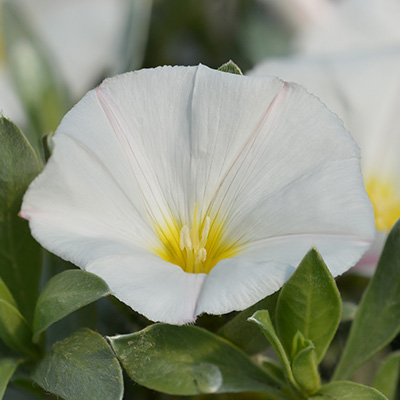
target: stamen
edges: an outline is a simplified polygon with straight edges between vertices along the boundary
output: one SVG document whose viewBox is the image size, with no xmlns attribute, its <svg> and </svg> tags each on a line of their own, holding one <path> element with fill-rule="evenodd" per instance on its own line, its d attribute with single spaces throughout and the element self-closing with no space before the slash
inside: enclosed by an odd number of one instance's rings
<svg viewBox="0 0 400 400">
<path fill-rule="evenodd" d="M 197 253 L 196 259 L 195 260 L 195 264 L 197 264 L 201 262 L 205 262 L 207 257 L 207 253 L 205 248 L 203 246 Z"/>
<path fill-rule="evenodd" d="M 180 233 L 180 249 L 183 251 L 185 248 L 189 250 L 192 250 L 192 242 L 190 237 L 190 233 L 189 229 L 187 225 L 184 225 L 181 230 Z"/>
</svg>

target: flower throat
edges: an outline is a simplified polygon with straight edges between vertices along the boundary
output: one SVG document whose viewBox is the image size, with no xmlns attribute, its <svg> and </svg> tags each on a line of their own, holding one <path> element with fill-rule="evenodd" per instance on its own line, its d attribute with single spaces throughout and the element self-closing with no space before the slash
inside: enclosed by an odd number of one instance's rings
<svg viewBox="0 0 400 400">
<path fill-rule="evenodd" d="M 218 223 L 217 218 L 212 221 L 208 215 L 198 221 L 198 207 L 195 203 L 193 218 L 190 224 L 179 225 L 176 220 L 162 227 L 158 223 L 155 227 L 158 236 L 162 244 L 154 250 L 157 255 L 166 261 L 179 266 L 186 272 L 191 273 L 204 273 L 208 274 L 211 270 L 220 260 L 237 255 L 240 250 L 239 246 L 230 244 L 228 240 L 224 237 L 224 228 L 222 223 Z"/>
</svg>

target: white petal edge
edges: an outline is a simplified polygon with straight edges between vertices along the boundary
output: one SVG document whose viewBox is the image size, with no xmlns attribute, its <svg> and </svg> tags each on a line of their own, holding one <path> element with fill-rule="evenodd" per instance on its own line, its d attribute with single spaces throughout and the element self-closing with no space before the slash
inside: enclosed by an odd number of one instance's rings
<svg viewBox="0 0 400 400">
<path fill-rule="evenodd" d="M 190 274 L 183 271 L 180 267 L 165 262 L 153 254 L 138 254 L 127 256 L 115 256 L 98 259 L 88 265 L 86 270 L 100 276 L 108 285 L 116 297 L 144 316 L 155 322 L 164 322 L 179 325 L 192 322 L 196 319 L 196 307 L 203 283 L 208 276 L 204 274 Z"/>
</svg>

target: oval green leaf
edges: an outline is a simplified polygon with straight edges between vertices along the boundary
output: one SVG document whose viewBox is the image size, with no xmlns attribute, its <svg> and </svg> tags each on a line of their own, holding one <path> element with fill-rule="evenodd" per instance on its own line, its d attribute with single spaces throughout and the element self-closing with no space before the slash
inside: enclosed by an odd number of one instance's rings
<svg viewBox="0 0 400 400">
<path fill-rule="evenodd" d="M 385 396 L 378 391 L 376 389 L 352 382 L 344 381 L 336 381 L 323 386 L 315 397 L 311 397 L 310 400 L 388 400 Z"/>
<path fill-rule="evenodd" d="M 392 229 L 386 242 L 374 276 L 364 294 L 356 313 L 348 339 L 334 375 L 335 380 L 349 379 L 354 371 L 391 341 L 400 331 L 400 219 Z"/>
<path fill-rule="evenodd" d="M 182 395 L 193 395 L 203 393 L 210 393 L 256 391 L 271 393 L 280 393 L 269 385 L 270 379 L 266 373 L 256 365 L 242 352 L 226 340 L 203 329 L 192 326 L 176 326 L 161 324 L 154 324 L 137 333 L 108 338 L 113 348 L 124 368 L 130 377 L 138 383 L 149 388 L 169 394 Z"/>
<path fill-rule="evenodd" d="M 330 272 L 316 249 L 311 249 L 307 254 L 291 277 L 282 288 L 278 299 L 275 318 L 278 335 L 288 355 L 293 354 L 292 349 L 293 339 L 298 330 L 314 344 L 318 364 L 323 357 L 338 327 L 341 316 L 341 300 L 336 284 Z"/>
<path fill-rule="evenodd" d="M 0 116 L 0 271 L 1 277 L 13 296 L 22 314 L 31 322 L 33 317 L 34 308 L 39 292 L 39 284 L 41 268 L 41 250 L 39 245 L 31 236 L 28 223 L 18 216 L 22 200 L 22 196 L 33 179 L 42 170 L 42 165 L 35 152 L 22 133 L 15 125 L 4 116 Z"/>
<path fill-rule="evenodd" d="M 34 340 L 37 341 L 41 333 L 47 329 L 52 324 L 58 321 L 73 312 L 111 293 L 107 285 L 102 279 L 91 273 L 81 270 L 67 270 L 51 278 L 40 295 L 36 306 L 34 318 Z"/>
<path fill-rule="evenodd" d="M 9 381 L 10 380 L 21 361 L 20 359 L 6 358 L 4 358 L 0 360 L 0 400 L 3 398 L 6 389 Z"/>
<path fill-rule="evenodd" d="M 100 335 L 86 328 L 74 333 L 64 340 L 54 344 L 50 353 L 39 363 L 32 376 L 33 380 L 39 384 L 43 389 L 67 400 L 92 400 L 107 399 L 118 400 L 123 398 L 123 380 L 122 371 L 117 359 L 105 339 Z"/>
</svg>

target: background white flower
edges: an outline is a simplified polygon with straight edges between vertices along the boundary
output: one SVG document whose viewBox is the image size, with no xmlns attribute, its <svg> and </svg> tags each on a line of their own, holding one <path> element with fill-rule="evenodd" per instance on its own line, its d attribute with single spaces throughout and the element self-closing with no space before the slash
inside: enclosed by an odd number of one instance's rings
<svg viewBox="0 0 400 400">
<path fill-rule="evenodd" d="M 398 0 L 343 0 L 339 1 L 331 0 L 262 0 L 273 12 L 294 31 L 293 46 L 298 53 L 305 54 L 333 54 L 356 50 L 371 50 L 386 47 L 400 45 L 400 26 L 398 22 L 400 17 L 400 4 Z"/>
<path fill-rule="evenodd" d="M 400 45 L 400 26 L 398 22 L 400 17 L 400 2 L 396 0 L 346 0 L 336 2 L 330 1 L 331 6 L 328 12 L 315 19 L 298 31 L 295 40 L 295 46 L 301 54 L 336 54 L 346 52 L 378 49 L 384 47 L 390 47 Z M 314 1 L 325 4 L 326 0 Z M 291 0 L 282 0 L 286 2 Z"/>
<path fill-rule="evenodd" d="M 243 309 L 279 289 L 311 246 L 316 245 L 334 275 L 342 273 L 356 262 L 373 240 L 374 232 L 372 208 L 362 184 L 358 149 L 339 119 L 315 98 L 298 86 L 273 78 L 245 77 L 200 67 L 165 67 L 121 75 L 107 80 L 97 89 L 88 93 L 65 117 L 55 135 L 55 150 L 43 172 L 31 185 L 24 198 L 21 215 L 29 220 L 32 233 L 41 244 L 58 255 L 103 278 L 118 298 L 152 320 L 180 324 L 192 321 L 203 312 L 217 314 Z"/>
<path fill-rule="evenodd" d="M 115 73 L 125 71 L 125 68 L 140 67 L 147 35 L 147 26 L 151 8 L 152 0 L 0 0 L 0 47 L 8 48 L 8 52 L 0 51 L 0 72 L 0 80 L 4 76 L 1 85 L 8 90 L 0 92 L 0 108 L 15 121 L 21 124 L 26 122 L 22 107 L 18 99 L 10 70 L 17 67 L 10 61 L 19 57 L 17 68 L 24 68 L 24 76 L 29 73 L 29 68 L 33 68 L 35 73 L 31 72 L 32 80 L 26 84 L 36 87 L 36 81 L 46 79 L 46 72 L 41 64 L 39 72 L 35 70 L 34 59 L 29 56 L 30 52 L 40 49 L 42 54 L 36 54 L 39 58 L 44 55 L 75 102 L 88 90 L 96 86 L 103 77 Z M 13 13 L 22 25 L 6 29 L 8 13 Z M 128 63 L 126 57 L 135 57 L 134 65 Z M 5 44 L 2 35 L 6 33 L 9 41 Z M 128 37 L 128 27 L 132 27 L 132 37 Z M 27 46 L 29 51 L 21 52 Z M 8 60 L 4 57 L 7 52 Z"/>
</svg>

